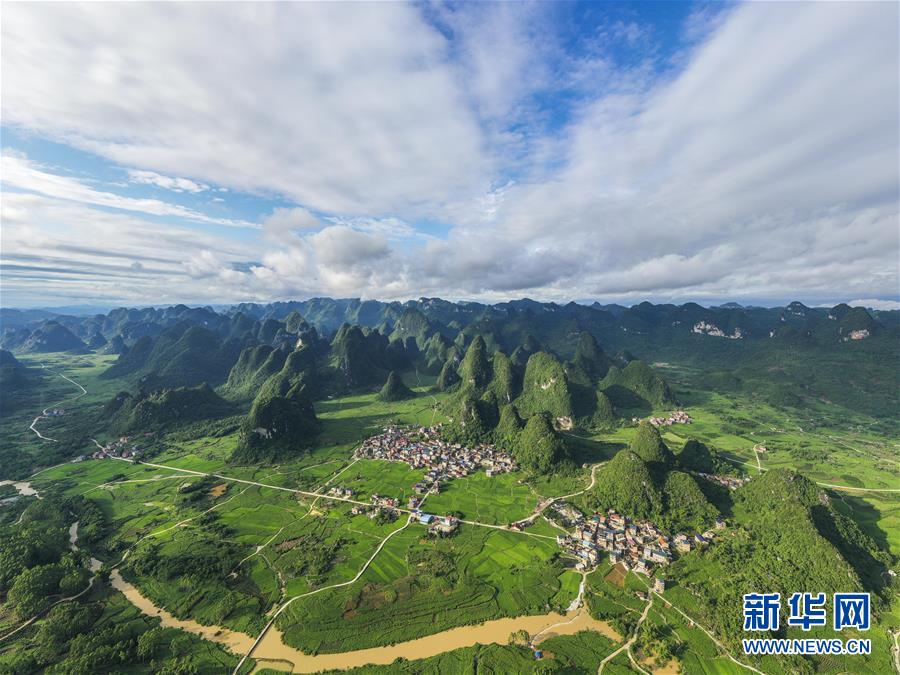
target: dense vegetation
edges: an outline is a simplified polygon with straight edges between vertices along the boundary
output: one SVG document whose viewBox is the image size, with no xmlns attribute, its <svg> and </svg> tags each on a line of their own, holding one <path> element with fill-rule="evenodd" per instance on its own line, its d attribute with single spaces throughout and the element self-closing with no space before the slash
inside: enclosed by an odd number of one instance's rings
<svg viewBox="0 0 900 675">
<path fill-rule="evenodd" d="M 195 387 L 182 387 L 151 392 L 139 391 L 135 396 L 122 391 L 104 407 L 101 418 L 113 433 L 127 433 L 172 428 L 188 422 L 219 417 L 233 413 L 234 409 L 214 392 L 208 383 L 204 383 Z"/>
<path fill-rule="evenodd" d="M 772 470 L 755 477 L 734 495 L 735 515 L 741 526 L 736 532 L 697 556 L 686 557 L 674 566 L 675 578 L 703 601 L 708 620 L 734 642 L 742 635 L 741 617 L 742 595 L 763 588 L 770 592 L 781 592 L 783 598 L 800 591 L 833 593 L 867 590 L 877 593 L 885 592 L 885 571 L 889 558 L 855 523 L 836 512 L 827 494 L 804 477 L 790 471 Z"/>
<path fill-rule="evenodd" d="M 39 378 L 38 374 L 20 363 L 10 351 L 0 349 L 0 416 L 23 406 L 23 394 L 34 386 Z"/>
<path fill-rule="evenodd" d="M 665 380 L 656 373 L 644 361 L 632 360 L 622 370 L 615 365 L 611 367 L 599 386 L 615 405 L 632 408 L 656 408 L 675 404 L 675 400 Z"/>
<path fill-rule="evenodd" d="M 378 396 L 379 400 L 386 402 L 391 402 L 403 400 L 410 398 L 415 395 L 403 382 L 398 374 L 392 370 L 389 375 L 385 383 L 379 392 Z"/>
<path fill-rule="evenodd" d="M 591 509 L 602 510 L 613 508 L 626 516 L 651 520 L 672 533 L 698 531 L 708 528 L 719 512 L 709 500 L 693 477 L 676 464 L 674 457 L 653 426 L 643 423 L 638 428 L 629 447 L 617 453 L 613 459 L 598 472 L 596 485 L 586 497 L 586 502 Z"/>
<path fill-rule="evenodd" d="M 670 533 L 703 531 L 721 514 L 729 523 L 710 547 L 682 556 L 667 571 L 667 597 L 734 645 L 740 633 L 740 594 L 749 590 L 871 590 L 879 619 L 877 640 L 890 622 L 893 505 L 875 495 L 824 492 L 802 476 L 775 466 L 795 466 L 824 483 L 889 487 L 897 467 L 881 441 L 895 436 L 897 376 L 886 365 L 896 353 L 897 321 L 893 314 L 839 306 L 828 310 L 793 305 L 778 309 L 652 305 L 627 308 L 514 302 L 493 306 L 428 300 L 400 303 L 321 300 L 239 306 L 222 313 L 206 308 L 120 310 L 91 317 L 42 316 L 8 324 L 0 359 L 3 431 L 9 447 L 0 448 L 0 478 L 22 476 L 94 450 L 93 442 L 153 430 L 163 463 L 305 490 L 345 484 L 364 502 L 374 491 L 407 500 L 420 474 L 399 463 L 361 462 L 330 484 L 359 440 L 390 423 L 443 424 L 448 438 L 471 444 L 491 441 L 514 454 L 523 471 L 489 479 L 481 473 L 451 481 L 427 501 L 435 511 L 500 525 L 526 516 L 542 497 L 579 492 L 589 485 L 586 465 L 609 460 L 595 471 L 596 485 L 576 500 L 583 510 L 614 508 L 629 516 L 651 519 Z M 86 554 L 70 549 L 67 529 L 79 519 L 79 545 L 112 562 L 139 540 L 121 571 L 155 602 L 178 615 L 256 633 L 277 600 L 352 579 L 380 540 L 404 521 L 349 515 L 350 505 L 301 501 L 287 490 L 253 489 L 212 477 L 167 475 L 147 465 L 88 461 L 54 468 L 34 478 L 49 488 L 43 501 L 23 498 L 0 509 L 0 622 L 10 625 L 43 610 L 43 618 L 0 651 L 0 672 L 219 672 L 233 668 L 234 658 L 181 632 L 159 629 L 108 588 L 102 573 L 84 597 L 47 609 L 49 604 L 87 588 Z M 526 535 L 463 525 L 454 538 L 430 537 L 415 523 L 392 539 L 358 582 L 297 601 L 278 619 L 291 643 L 315 651 L 384 644 L 487 618 L 564 608 L 576 591 L 579 579 L 557 559 L 553 528 L 539 518 Z M 535 663 L 524 647 L 495 645 L 362 672 L 454 672 L 455 666 L 530 673 Z M 677 657 L 687 673 L 700 668 L 696 638 L 657 602 L 638 635 L 637 656 Z M 603 569 L 589 577 L 591 612 L 630 634 L 643 605 L 632 594 L 641 587 L 630 574 L 623 589 L 605 581 Z M 611 645 L 594 634 L 548 642 L 542 671 L 594 670 Z M 757 438 L 770 446 L 757 477 L 733 492 L 695 474 L 736 474 Z M 627 421 L 679 405 L 697 413 L 694 425 L 656 428 Z M 96 352 L 85 357 L 36 353 L 64 331 L 44 324 L 48 319 Z M 67 408 L 65 416 L 42 418 L 36 427 L 59 442 L 42 442 L 26 427 L 46 406 Z M 828 671 L 834 664 L 787 659 L 782 665 L 793 672 Z M 55 374 L 58 370 L 85 384 L 90 393 L 69 404 L 80 392 Z M 15 496 L 11 488 L 0 488 L 0 499 Z M 620 656 L 606 671 L 628 663 Z M 21 406 L 9 406 L 11 389 Z"/>
<path fill-rule="evenodd" d="M 294 387 L 284 395 L 263 391 L 255 400 L 241 427 L 239 444 L 232 456 L 232 461 L 239 463 L 271 462 L 288 457 L 295 456 L 299 452 L 312 446 L 320 430 L 320 426 L 311 402 L 303 393 L 301 388 Z"/>
</svg>

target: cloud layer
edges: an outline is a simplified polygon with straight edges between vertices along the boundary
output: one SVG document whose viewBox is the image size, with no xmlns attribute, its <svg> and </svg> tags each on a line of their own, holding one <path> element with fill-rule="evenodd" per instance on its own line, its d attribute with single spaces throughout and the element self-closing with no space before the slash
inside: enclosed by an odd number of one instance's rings
<svg viewBox="0 0 900 675">
<path fill-rule="evenodd" d="M 389 298 L 428 295 L 498 299 L 523 295 L 546 298 L 800 299 L 804 301 L 898 297 L 898 163 L 898 6 L 891 3 L 752 3 L 711 13 L 705 8 L 686 16 L 676 49 L 654 48 L 658 27 L 606 18 L 573 40 L 556 8 L 546 5 L 419 6 L 399 4 L 201 4 L 14 4 L 4 7 L 2 113 L 4 125 L 98 155 L 125 170 L 131 184 L 163 191 L 155 198 L 126 196 L 4 150 L 3 270 L 5 297 L 111 299 L 127 302 L 269 299 L 317 294 Z M 165 193 L 201 199 L 225 189 L 272 201 L 258 219 L 219 212 L 168 200 Z M 94 258 L 71 247 L 103 237 Z"/>
</svg>

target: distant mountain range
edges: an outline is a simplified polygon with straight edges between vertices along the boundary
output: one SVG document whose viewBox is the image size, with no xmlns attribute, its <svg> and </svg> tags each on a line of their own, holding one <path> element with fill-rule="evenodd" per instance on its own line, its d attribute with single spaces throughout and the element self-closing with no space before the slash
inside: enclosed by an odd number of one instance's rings
<svg viewBox="0 0 900 675">
<path fill-rule="evenodd" d="M 390 372 L 416 369 L 438 376 L 438 388 L 454 387 L 462 357 L 478 336 L 488 357 L 500 351 L 505 355 L 493 366 L 501 380 L 492 384 L 499 399 L 512 397 L 501 376 L 508 370 L 525 376 L 527 362 L 538 351 L 553 357 L 540 367 L 580 373 L 580 379 L 593 384 L 606 377 L 605 395 L 615 407 L 625 407 L 629 393 L 641 389 L 640 398 L 656 405 L 671 399 L 668 390 L 643 366 L 622 370 L 636 358 L 647 364 L 671 362 L 688 367 L 723 386 L 763 392 L 767 401 L 779 405 L 792 405 L 813 395 L 866 412 L 887 416 L 895 405 L 898 382 L 895 370 L 884 366 L 897 361 L 900 311 L 871 311 L 842 304 L 829 308 L 810 308 L 797 301 L 777 308 L 743 307 L 734 302 L 716 307 L 642 303 L 634 306 L 543 303 L 525 299 L 491 305 L 426 298 L 408 302 L 317 298 L 303 301 L 240 304 L 218 311 L 208 307 L 121 308 L 92 316 L 51 315 L 3 309 L 1 347 L 14 353 L 94 351 L 120 355 L 106 376 L 127 379 L 146 391 L 212 384 L 233 400 L 254 398 L 261 385 L 277 380 L 276 397 L 302 389 L 309 398 L 354 388 L 376 390 L 386 384 Z M 602 399 L 588 406 L 601 416 L 609 403 Z M 562 391 L 559 398 L 562 412 L 571 393 Z M 519 404 L 529 409 L 527 391 Z M 308 375 L 314 360 L 316 376 Z"/>
<path fill-rule="evenodd" d="M 806 339 L 822 342 L 866 339 L 884 329 L 896 329 L 900 324 L 900 310 L 872 310 L 840 304 L 830 308 L 812 308 L 795 301 L 784 307 L 745 307 L 733 302 L 714 307 L 703 307 L 693 302 L 681 305 L 641 303 L 630 307 L 614 304 L 544 303 L 525 299 L 489 305 L 475 302 L 450 302 L 435 297 L 403 302 L 384 302 L 373 300 L 315 298 L 302 301 L 238 304 L 218 311 L 208 307 L 173 306 L 164 308 L 114 309 L 105 314 L 77 315 L 36 310 L 0 309 L 0 326 L 4 347 L 15 350 L 54 351 L 82 348 L 66 334 L 36 339 L 25 345 L 35 330 L 47 331 L 46 322 L 54 322 L 67 329 L 87 346 L 102 336 L 104 344 L 118 335 L 129 345 L 146 335 L 154 336 L 183 321 L 219 332 L 237 314 L 254 321 L 282 320 L 295 313 L 325 336 L 335 333 L 345 323 L 419 339 L 433 327 L 451 338 L 459 332 L 489 334 L 507 349 L 520 342 L 515 334 L 523 330 L 522 324 L 533 321 L 531 331 L 540 341 L 553 337 L 561 320 L 593 333 L 607 349 L 621 342 L 617 333 L 637 335 L 670 334 L 700 334 L 724 339 L 747 340 L 779 338 Z"/>
</svg>

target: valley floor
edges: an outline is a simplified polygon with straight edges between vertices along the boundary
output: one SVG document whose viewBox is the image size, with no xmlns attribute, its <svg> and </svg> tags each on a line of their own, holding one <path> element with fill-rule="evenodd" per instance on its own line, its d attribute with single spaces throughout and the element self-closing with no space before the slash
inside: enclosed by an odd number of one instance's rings
<svg viewBox="0 0 900 675">
<path fill-rule="evenodd" d="M 84 498 L 100 507 L 109 525 L 107 534 L 86 550 L 104 563 L 82 599 L 102 601 L 110 611 L 203 637 L 185 646 L 201 672 L 248 672 L 265 668 L 298 672 L 354 668 L 353 672 L 469 672 L 473 663 L 500 672 L 526 672 L 550 662 L 575 672 L 674 672 L 703 673 L 780 672 L 774 656 L 753 664 L 719 638 L 715 626 L 703 623 L 696 598 L 677 586 L 658 595 L 633 573 L 621 578 L 606 564 L 584 576 L 558 555 L 557 528 L 536 512 L 553 498 L 577 496 L 593 484 L 597 468 L 628 443 L 632 428 L 578 439 L 580 472 L 528 480 L 519 472 L 486 478 L 482 472 L 452 480 L 439 494 L 427 496 L 424 511 L 455 514 L 462 524 L 457 536 L 432 540 L 406 505 L 423 473 L 400 463 L 353 458 L 358 444 L 390 423 L 427 425 L 442 421 L 427 378 L 406 377 L 417 397 L 398 403 L 384 403 L 367 394 L 331 399 L 316 405 L 325 428 L 318 448 L 283 465 L 259 467 L 229 465 L 237 433 L 222 427 L 207 435 L 173 434 L 158 440 L 166 449 L 141 464 L 119 459 L 67 461 L 111 440 L 84 424 L 117 391 L 117 383 L 98 378 L 111 357 L 54 355 L 22 359 L 29 365 L 46 365 L 40 391 L 0 423 L 2 438 L 31 463 L 48 467 L 26 479 L 24 500 L 53 495 Z M 895 556 L 900 555 L 900 442 L 882 423 L 823 405 L 802 415 L 741 397 L 703 391 L 688 372 L 673 369 L 669 376 L 695 422 L 666 428 L 665 441 L 676 448 L 692 437 L 708 443 L 750 475 L 781 467 L 795 468 L 831 491 L 839 510 L 850 513 L 875 540 Z M 890 672 L 892 635 L 900 626 L 900 602 L 883 608 L 872 636 L 874 657 L 864 661 L 834 658 L 834 671 Z M 41 617 L 23 629 L 21 620 L 0 608 L 0 663 L 11 652 L 32 650 Z M 368 504 L 373 494 L 400 499 L 399 518 L 389 522 L 351 513 L 355 505 Z M 521 532 L 509 529 L 509 523 L 531 517 L 533 525 Z M 335 485 L 352 491 L 352 498 L 327 495 Z M 20 478 L 23 464 L 11 466 L 9 478 Z M 65 408 L 63 415 L 45 414 L 52 408 Z"/>
</svg>

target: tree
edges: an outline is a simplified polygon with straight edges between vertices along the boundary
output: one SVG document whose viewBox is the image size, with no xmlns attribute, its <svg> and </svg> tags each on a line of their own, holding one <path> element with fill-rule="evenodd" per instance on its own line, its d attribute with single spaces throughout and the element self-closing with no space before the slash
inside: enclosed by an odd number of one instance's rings
<svg viewBox="0 0 900 675">
<path fill-rule="evenodd" d="M 20 618 L 28 618 L 46 607 L 51 601 L 50 597 L 57 594 L 64 571 L 62 565 L 55 564 L 41 565 L 24 570 L 16 577 L 8 594 L 7 600 Z"/>
<path fill-rule="evenodd" d="M 378 395 L 378 399 L 385 402 L 393 402 L 407 399 L 416 395 L 404 384 L 402 380 L 395 371 L 391 371 L 386 381 Z"/>
<path fill-rule="evenodd" d="M 149 661 L 162 655 L 162 648 L 170 643 L 165 637 L 167 629 L 157 626 L 141 634 L 138 639 L 137 653 L 140 658 L 145 661 Z"/>
<path fill-rule="evenodd" d="M 544 414 L 536 414 L 529 418 L 519 438 L 515 452 L 515 456 L 518 462 L 526 471 L 536 474 L 546 474 L 567 454 L 564 442 L 554 429 L 548 415 Z"/>
<path fill-rule="evenodd" d="M 663 441 L 656 427 L 645 421 L 640 424 L 630 446 L 630 450 L 646 462 L 652 464 L 670 465 L 674 456 Z"/>
<path fill-rule="evenodd" d="M 486 345 L 484 339 L 481 335 L 477 335 L 467 350 L 459 369 L 459 374 L 462 381 L 462 387 L 480 393 L 484 391 L 491 379 L 491 367 L 488 359 Z"/>
<path fill-rule="evenodd" d="M 449 390 L 457 384 L 459 383 L 460 379 L 457 373 L 456 367 L 452 359 L 448 359 L 444 364 L 440 372 L 437 382 L 437 386 L 438 390 L 444 392 Z"/>
</svg>

